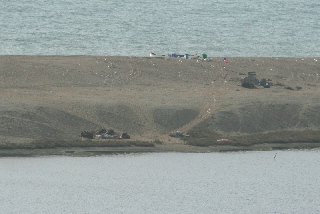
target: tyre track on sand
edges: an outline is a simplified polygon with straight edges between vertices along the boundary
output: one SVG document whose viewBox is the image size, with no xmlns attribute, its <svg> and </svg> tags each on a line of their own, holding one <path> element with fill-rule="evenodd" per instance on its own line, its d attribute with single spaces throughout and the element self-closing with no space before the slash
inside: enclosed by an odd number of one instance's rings
<svg viewBox="0 0 320 214">
<path fill-rule="evenodd" d="M 208 102 L 201 107 L 198 115 L 195 119 L 190 122 L 179 128 L 179 130 L 174 130 L 179 132 L 184 133 L 188 132 L 190 129 L 198 124 L 211 116 L 212 116 L 217 109 L 217 104 L 216 106 L 215 101 L 210 101 L 212 102 Z"/>
</svg>

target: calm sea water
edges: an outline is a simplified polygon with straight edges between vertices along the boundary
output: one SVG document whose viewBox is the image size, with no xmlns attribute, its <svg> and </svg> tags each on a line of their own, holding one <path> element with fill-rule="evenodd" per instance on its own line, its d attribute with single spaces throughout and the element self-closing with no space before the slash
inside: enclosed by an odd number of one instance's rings
<svg viewBox="0 0 320 214">
<path fill-rule="evenodd" d="M 320 150 L 312 151 L 283 151 L 192 154 L 172 153 L 121 155 L 73 158 L 69 157 L 6 158 L 0 158 L 0 199 L 1 213 L 13 214 L 20 213 L 122 213 L 202 213 L 263 213 L 296 213 L 311 214 L 320 213 L 319 195 L 320 189 Z"/>
<path fill-rule="evenodd" d="M 303 1 L 299 0 L 207 0 L 198 1 L 190 0 L 156 0 L 92 0 L 88 1 L 62 0 L 51 1 L 47 0 L 15 0 L 9 1 L 1 0 L 0 9 L 0 54 L 44 55 L 72 55 L 76 54 L 85 55 L 107 55 L 148 56 L 151 51 L 157 54 L 177 53 L 182 54 L 206 53 L 210 56 L 261 56 L 320 57 L 320 2 L 316 0 Z"/>
</svg>

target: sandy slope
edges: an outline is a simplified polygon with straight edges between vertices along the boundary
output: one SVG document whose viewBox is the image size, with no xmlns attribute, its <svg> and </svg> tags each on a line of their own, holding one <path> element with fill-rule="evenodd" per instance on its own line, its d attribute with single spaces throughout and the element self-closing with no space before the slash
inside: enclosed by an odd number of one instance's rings
<svg viewBox="0 0 320 214">
<path fill-rule="evenodd" d="M 195 127 L 221 132 L 227 135 L 231 133 L 252 133 L 284 129 L 320 129 L 320 92 L 319 88 L 320 58 L 228 58 L 225 64 L 220 57 L 214 58 L 210 61 L 173 58 L 158 58 L 99 56 L 0 56 L 0 136 L 7 136 L 35 138 L 47 137 L 52 138 L 77 138 L 82 130 L 97 130 L 103 128 L 111 128 L 119 132 L 128 132 L 134 139 L 159 139 L 174 143 L 176 139 L 168 138 L 168 133 L 179 130 L 185 132 Z M 240 86 L 240 80 L 249 72 L 257 72 L 257 78 L 271 78 L 276 85 L 270 88 L 245 89 Z M 285 87 L 301 87 L 301 90 L 289 90 Z"/>
</svg>

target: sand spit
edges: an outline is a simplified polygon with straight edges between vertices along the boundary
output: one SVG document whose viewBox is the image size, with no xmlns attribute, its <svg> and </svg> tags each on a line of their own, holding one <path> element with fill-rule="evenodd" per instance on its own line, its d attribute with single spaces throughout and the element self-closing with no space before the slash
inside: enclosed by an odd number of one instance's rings
<svg viewBox="0 0 320 214">
<path fill-rule="evenodd" d="M 320 129 L 320 79 L 320 58 L 253 58 L 229 57 L 225 63 L 222 57 L 214 57 L 210 60 L 158 57 L 160 58 L 105 56 L 0 56 L 0 122 L 0 142 L 5 143 L 20 143 L 42 138 L 51 139 L 79 139 L 80 132 L 84 130 L 95 130 L 111 128 L 120 133 L 128 132 L 133 140 L 148 141 L 160 140 L 164 145 L 156 145 L 166 151 L 171 148 L 164 148 L 166 144 L 177 147 L 186 143 L 179 138 L 170 137 L 169 133 L 179 131 L 185 133 L 195 130 L 205 131 L 204 141 L 216 141 L 215 137 L 247 139 L 242 135 L 262 134 L 287 130 L 294 132 L 309 130 L 316 131 Z M 256 89 L 241 88 L 241 81 L 249 72 L 255 72 L 258 79 L 271 79 L 274 85 L 270 88 L 257 87 Z M 317 135 L 307 141 L 318 142 Z M 208 151 L 211 149 L 198 149 L 193 151 Z M 172 149 L 177 151 L 182 149 Z"/>
</svg>

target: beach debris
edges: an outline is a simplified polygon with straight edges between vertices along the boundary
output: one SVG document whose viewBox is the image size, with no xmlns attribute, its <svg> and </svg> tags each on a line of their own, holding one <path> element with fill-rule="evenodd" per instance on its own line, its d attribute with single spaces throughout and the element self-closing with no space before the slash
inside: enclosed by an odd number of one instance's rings
<svg viewBox="0 0 320 214">
<path fill-rule="evenodd" d="M 241 80 L 242 86 L 243 87 L 251 89 L 255 88 L 255 85 L 258 85 L 259 81 L 260 80 L 256 78 L 256 73 L 254 72 L 248 72 L 248 73 L 247 77 L 246 77 Z"/>
<path fill-rule="evenodd" d="M 84 138 L 93 139 L 94 138 L 94 134 L 93 131 L 85 131 L 81 132 L 81 137 Z"/>
<path fill-rule="evenodd" d="M 262 79 L 258 82 L 258 85 L 263 86 L 265 88 L 270 88 L 271 85 L 273 85 L 272 81 L 273 80 L 264 78 Z"/>
<path fill-rule="evenodd" d="M 201 55 L 197 53 L 195 54 L 184 54 L 170 53 L 172 54 L 168 54 L 167 57 L 179 58 L 192 59 L 202 59 L 206 61 L 211 61 L 211 57 L 210 59 L 206 53 L 201 54 Z M 150 57 L 166 57 L 166 55 L 158 55 L 152 52 L 152 53 L 149 54 Z"/>
<path fill-rule="evenodd" d="M 106 130 L 107 129 L 102 129 L 98 131 L 85 131 L 81 132 L 81 136 L 82 138 L 93 139 L 130 139 L 130 135 L 127 133 L 125 133 L 125 132 L 120 135 L 117 133 L 112 129 Z"/>
<path fill-rule="evenodd" d="M 157 55 L 154 53 L 150 53 L 150 57 L 165 57 L 165 55 Z"/>
<path fill-rule="evenodd" d="M 130 135 L 126 133 L 122 133 L 121 138 L 124 139 L 130 139 Z"/>
<path fill-rule="evenodd" d="M 261 86 L 263 86 L 265 88 L 270 88 L 270 86 L 274 85 L 271 79 L 268 79 L 264 78 L 260 80 L 257 78 L 256 77 L 256 72 L 248 72 L 248 75 L 244 78 L 241 80 L 242 86 L 243 87 L 251 89 L 256 88 L 256 85 Z M 240 76 L 240 73 L 239 74 Z"/>
</svg>

